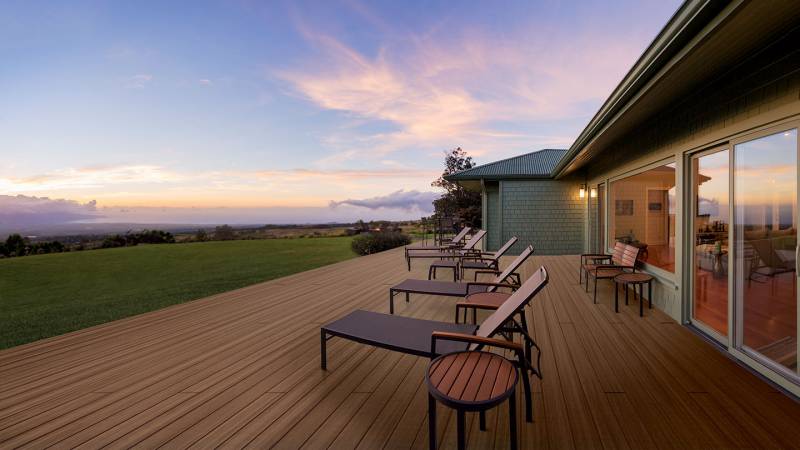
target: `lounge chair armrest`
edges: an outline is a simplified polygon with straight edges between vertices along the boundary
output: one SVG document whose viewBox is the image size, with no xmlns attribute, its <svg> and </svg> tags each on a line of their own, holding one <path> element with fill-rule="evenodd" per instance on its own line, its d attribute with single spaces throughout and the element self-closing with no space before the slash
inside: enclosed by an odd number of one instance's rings
<svg viewBox="0 0 800 450">
<path fill-rule="evenodd" d="M 494 259 L 476 255 L 467 255 L 462 257 L 462 259 L 476 261 L 494 262 L 495 260 Z"/>
<path fill-rule="evenodd" d="M 481 281 L 475 282 L 467 282 L 467 291 L 469 294 L 471 286 L 476 286 L 499 287 L 511 288 L 513 292 L 520 287 L 515 284 L 504 283 L 484 282 L 479 282 Z"/>
<path fill-rule="evenodd" d="M 635 270 L 635 267 L 633 266 L 617 265 L 613 264 L 609 264 L 607 265 L 599 265 L 593 268 L 596 271 L 600 269 L 628 269 Z"/>
<path fill-rule="evenodd" d="M 498 275 L 503 272 L 499 271 L 501 270 L 489 269 L 483 269 L 479 270 L 476 270 L 475 272 L 476 276 L 478 274 L 487 274 Z"/>
<path fill-rule="evenodd" d="M 431 338 L 431 354 L 436 356 L 436 342 L 439 340 L 443 340 L 469 343 L 506 349 L 519 353 L 524 352 L 524 347 L 520 344 L 515 342 L 491 338 L 482 337 L 468 334 L 451 332 L 433 331 Z"/>
</svg>

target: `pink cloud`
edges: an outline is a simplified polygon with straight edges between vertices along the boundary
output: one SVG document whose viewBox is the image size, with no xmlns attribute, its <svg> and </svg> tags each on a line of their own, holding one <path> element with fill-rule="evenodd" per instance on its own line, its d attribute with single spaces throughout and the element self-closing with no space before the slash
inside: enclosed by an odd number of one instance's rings
<svg viewBox="0 0 800 450">
<path fill-rule="evenodd" d="M 504 147 L 529 148 L 537 144 L 568 145 L 575 136 L 530 134 L 523 132 L 509 132 L 497 126 L 498 121 L 511 123 L 565 120 L 590 116 L 612 89 L 641 50 L 641 46 L 624 36 L 575 35 L 570 42 L 542 42 L 543 31 L 514 33 L 501 37 L 472 30 L 444 38 L 437 33 L 421 36 L 410 36 L 398 45 L 384 47 L 371 56 L 357 51 L 331 36 L 300 24 L 300 32 L 317 50 L 315 57 L 292 68 L 277 73 L 278 77 L 288 82 L 294 91 L 323 109 L 342 111 L 359 120 L 387 121 L 395 125 L 398 130 L 368 135 L 342 132 L 336 139 L 340 152 L 333 158 L 381 155 L 409 147 L 446 148 L 456 143 L 467 147 L 495 151 Z"/>
</svg>

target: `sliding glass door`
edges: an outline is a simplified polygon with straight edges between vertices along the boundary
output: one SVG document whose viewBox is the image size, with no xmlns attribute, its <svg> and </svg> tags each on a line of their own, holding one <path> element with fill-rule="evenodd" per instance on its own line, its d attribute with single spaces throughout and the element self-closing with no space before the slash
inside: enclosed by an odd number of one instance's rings
<svg viewBox="0 0 800 450">
<path fill-rule="evenodd" d="M 755 359 L 797 381 L 798 327 L 797 263 L 798 185 L 797 181 L 798 145 L 797 128 L 793 128 L 762 135 L 733 145 L 734 225 L 734 279 L 735 331 L 734 336 L 735 346 Z M 719 244 L 713 243 L 713 252 L 724 252 L 725 243 Z"/>
<path fill-rule="evenodd" d="M 691 158 L 691 189 L 692 245 L 690 250 L 692 257 L 692 280 L 691 319 L 693 323 L 721 342 L 727 342 L 728 332 L 728 323 L 729 241 L 729 186 L 730 182 L 729 169 L 729 150 L 725 147 L 704 152 Z"/>
</svg>

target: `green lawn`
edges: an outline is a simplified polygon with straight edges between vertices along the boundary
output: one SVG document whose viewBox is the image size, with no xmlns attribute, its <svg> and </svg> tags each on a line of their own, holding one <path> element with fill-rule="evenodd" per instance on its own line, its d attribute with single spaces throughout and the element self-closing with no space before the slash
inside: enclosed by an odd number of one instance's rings
<svg viewBox="0 0 800 450">
<path fill-rule="evenodd" d="M 0 348 L 6 348 L 153 310 L 356 257 L 350 248 L 351 237 L 306 239 L 279 239 L 155 245 L 14 258 L 0 260 Z"/>
</svg>

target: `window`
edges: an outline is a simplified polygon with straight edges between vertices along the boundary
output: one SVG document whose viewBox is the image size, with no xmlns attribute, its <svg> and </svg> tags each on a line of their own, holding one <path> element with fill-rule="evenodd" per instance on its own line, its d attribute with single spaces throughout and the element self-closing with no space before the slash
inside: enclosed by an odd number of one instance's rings
<svg viewBox="0 0 800 450">
<path fill-rule="evenodd" d="M 767 359 L 797 374 L 798 334 L 796 261 L 797 243 L 797 161 L 798 148 L 797 129 L 791 129 L 736 144 L 734 148 L 734 212 L 735 276 L 734 281 L 738 346 L 756 352 L 760 359 Z"/>
<path fill-rule="evenodd" d="M 609 246 L 618 241 L 638 246 L 642 249 L 640 259 L 648 264 L 674 273 L 675 237 L 675 164 L 671 163 L 644 171 L 622 179 L 611 182 L 609 191 Z"/>
</svg>

